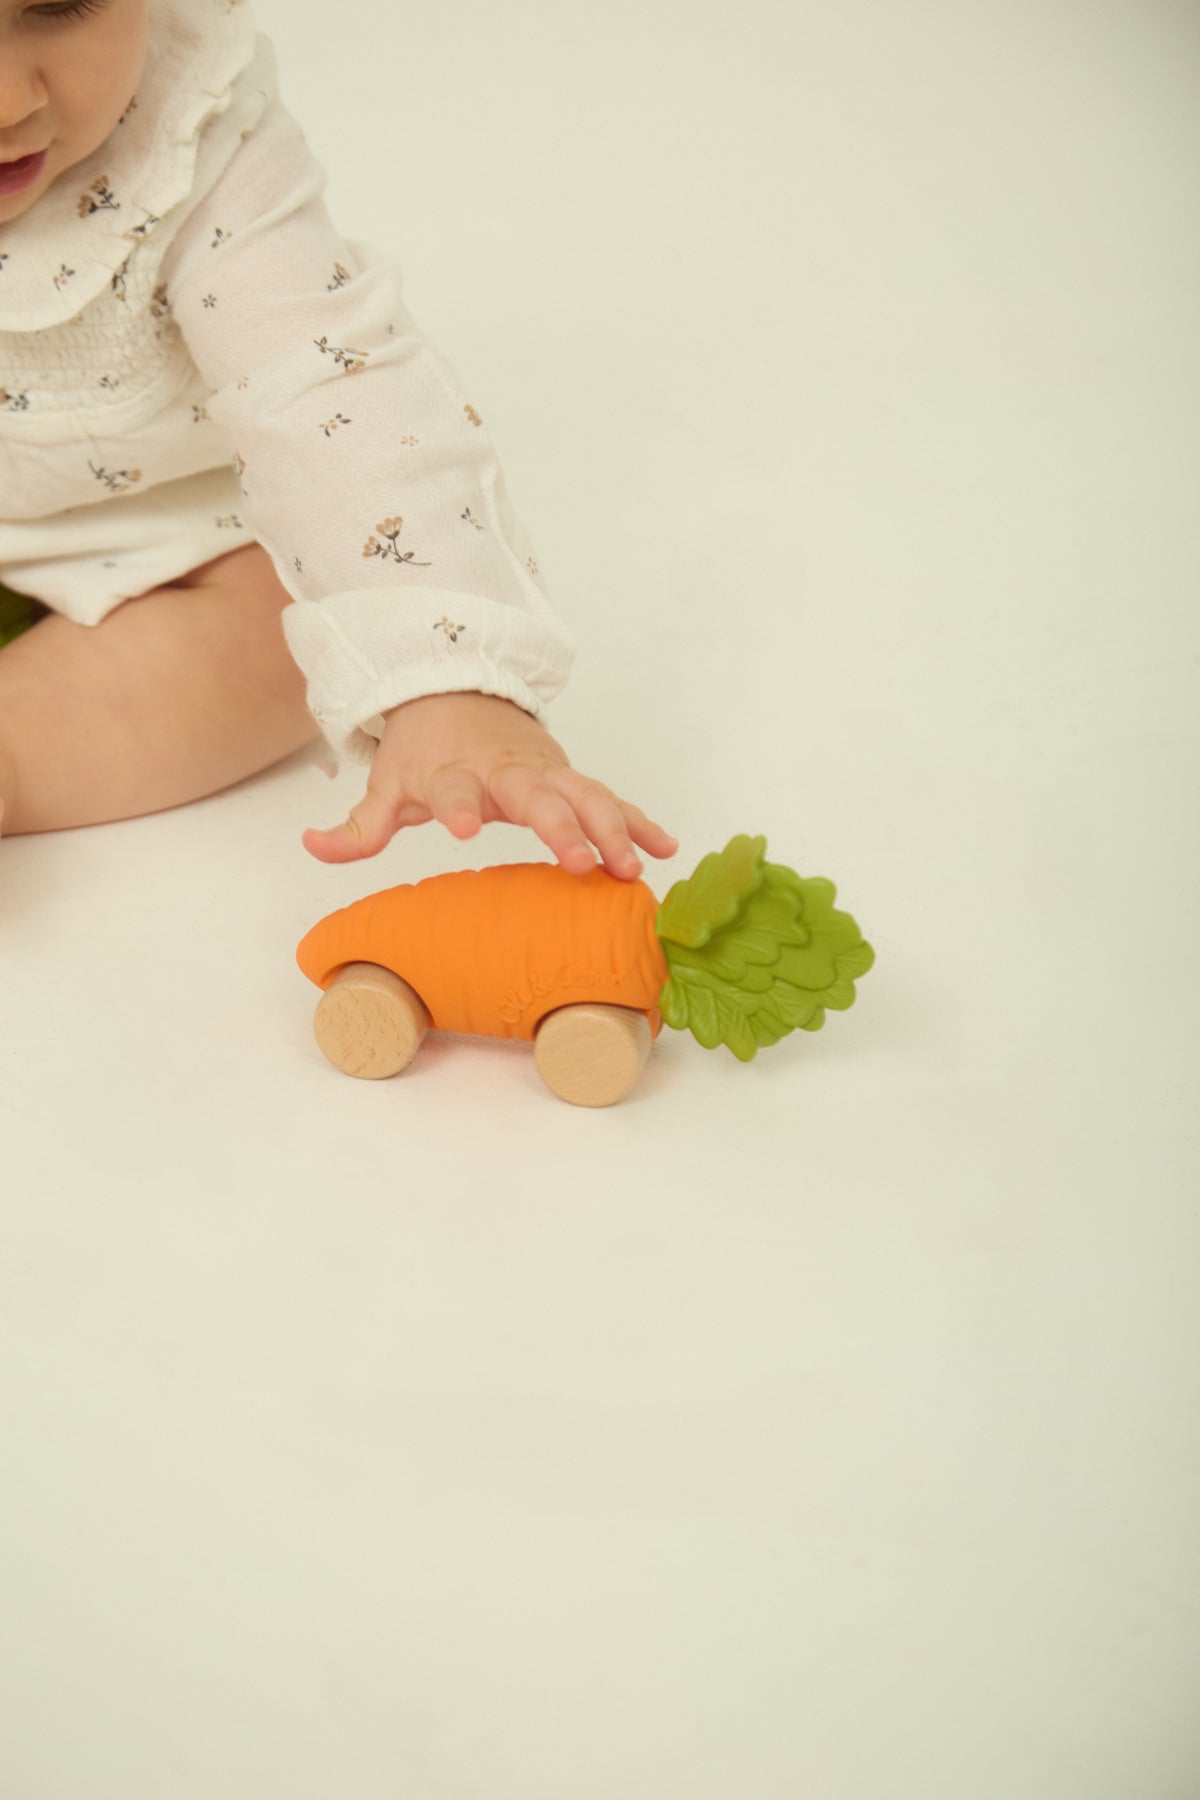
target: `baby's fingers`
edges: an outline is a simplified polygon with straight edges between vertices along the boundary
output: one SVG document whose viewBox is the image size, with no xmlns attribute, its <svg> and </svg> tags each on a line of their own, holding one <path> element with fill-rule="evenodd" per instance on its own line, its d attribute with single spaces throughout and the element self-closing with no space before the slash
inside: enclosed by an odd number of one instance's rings
<svg viewBox="0 0 1200 1800">
<path fill-rule="evenodd" d="M 571 802 L 543 778 L 524 768 L 510 766 L 491 780 L 491 793 L 501 818 L 531 828 L 555 854 L 561 865 L 574 873 L 585 873 L 596 865 L 596 858 Z"/>
<path fill-rule="evenodd" d="M 620 879 L 633 880 L 642 872 L 642 864 L 631 840 L 622 808 L 612 793 L 601 785 L 584 779 L 570 783 L 569 798 L 581 823 L 596 846 L 609 873 Z"/>
<path fill-rule="evenodd" d="M 620 805 L 628 830 L 633 841 L 648 853 L 660 859 L 674 855 L 679 846 L 679 840 L 670 834 L 660 825 L 650 820 L 642 810 L 631 803 L 620 801 Z"/>
<path fill-rule="evenodd" d="M 634 847 L 635 843 L 655 856 L 666 857 L 673 854 L 679 845 L 662 828 L 652 823 L 639 808 L 621 800 L 603 784 L 567 769 L 556 780 L 574 807 L 581 822 L 598 848 L 610 874 L 622 879 L 633 880 L 642 872 L 642 865 Z"/>
<path fill-rule="evenodd" d="M 375 788 L 368 788 L 366 795 L 351 810 L 346 821 L 329 830 L 311 828 L 302 835 L 303 846 L 317 859 L 331 863 L 342 863 L 375 856 L 392 840 L 399 822 L 396 802 Z"/>
<path fill-rule="evenodd" d="M 430 785 L 429 804 L 432 816 L 441 823 L 455 836 L 461 839 L 472 837 L 480 830 L 484 819 L 485 789 L 479 777 L 470 769 L 455 765 L 439 771 Z"/>
</svg>

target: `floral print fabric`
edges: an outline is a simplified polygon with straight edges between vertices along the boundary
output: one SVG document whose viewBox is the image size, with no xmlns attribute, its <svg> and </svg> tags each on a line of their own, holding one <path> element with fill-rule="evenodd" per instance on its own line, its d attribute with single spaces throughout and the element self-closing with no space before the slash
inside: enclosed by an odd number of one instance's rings
<svg viewBox="0 0 1200 1800">
<path fill-rule="evenodd" d="M 431 692 L 474 690 L 503 695 L 534 713 L 566 683 L 573 648 L 548 598 L 538 562 L 508 499 L 502 470 L 484 423 L 402 302 L 402 275 L 385 252 L 339 235 L 322 200 L 325 175 L 278 95 L 273 50 L 252 28 L 245 0 L 152 0 L 152 52 L 145 78 L 119 126 L 93 158 L 67 171 L 30 212 L 0 231 L 0 580 L 89 625 L 120 603 L 246 542 L 262 542 L 290 596 L 282 626 L 328 748 L 325 764 L 370 760 L 388 708 Z"/>
</svg>

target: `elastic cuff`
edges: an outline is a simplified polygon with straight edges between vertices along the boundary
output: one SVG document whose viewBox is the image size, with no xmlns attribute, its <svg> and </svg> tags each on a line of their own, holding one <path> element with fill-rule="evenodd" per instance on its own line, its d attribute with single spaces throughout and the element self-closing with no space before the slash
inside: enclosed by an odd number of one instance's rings
<svg viewBox="0 0 1200 1800">
<path fill-rule="evenodd" d="M 306 677 L 309 710 L 321 729 L 330 755 L 320 753 L 317 764 L 333 774 L 345 763 L 370 764 L 384 726 L 383 714 L 402 703 L 436 693 L 477 691 L 509 699 L 534 716 L 566 685 L 574 650 L 565 628 L 548 609 L 544 618 L 475 595 L 416 589 L 401 595 L 392 590 L 371 589 L 342 592 L 320 601 L 294 601 L 281 615 L 288 648 Z"/>
</svg>

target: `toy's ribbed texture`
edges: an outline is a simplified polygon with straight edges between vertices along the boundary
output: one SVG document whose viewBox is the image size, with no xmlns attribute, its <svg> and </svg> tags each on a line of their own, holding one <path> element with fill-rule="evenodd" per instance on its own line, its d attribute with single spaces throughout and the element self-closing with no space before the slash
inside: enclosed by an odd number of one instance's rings
<svg viewBox="0 0 1200 1800">
<path fill-rule="evenodd" d="M 296 958 L 304 975 L 324 989 L 338 968 L 350 962 L 375 962 L 393 970 L 418 992 L 436 1030 L 532 1040 L 541 1019 L 555 1008 L 589 1000 L 644 1011 L 656 1035 L 661 1025 L 657 1002 L 669 972 L 655 932 L 659 900 L 643 882 L 620 882 L 599 867 L 582 877 L 553 864 L 518 864 L 439 875 L 371 895 L 320 920 L 299 945 Z"/>
</svg>

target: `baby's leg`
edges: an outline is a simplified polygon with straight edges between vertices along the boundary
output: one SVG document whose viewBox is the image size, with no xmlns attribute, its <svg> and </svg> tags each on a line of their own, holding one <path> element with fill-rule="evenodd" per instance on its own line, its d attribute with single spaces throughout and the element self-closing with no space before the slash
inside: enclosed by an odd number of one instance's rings
<svg viewBox="0 0 1200 1800">
<path fill-rule="evenodd" d="M 281 760 L 318 735 L 305 704 L 305 684 L 284 640 L 279 616 L 288 598 L 265 551 L 256 543 L 228 553 L 173 584 L 121 604 L 97 626 L 87 628 L 52 613 L 0 651 L 0 792 L 5 836 L 115 821 L 169 808 L 212 794 Z"/>
</svg>

